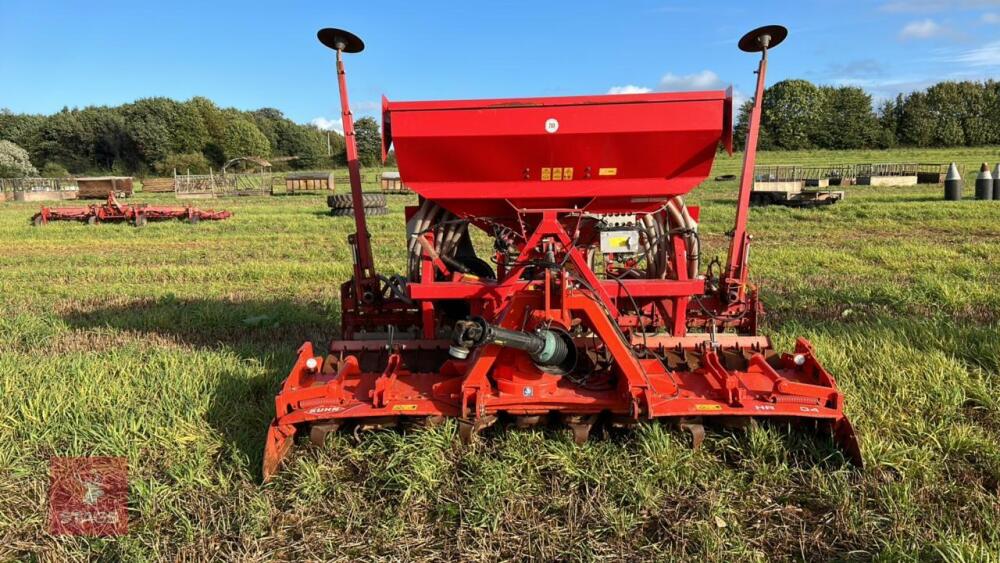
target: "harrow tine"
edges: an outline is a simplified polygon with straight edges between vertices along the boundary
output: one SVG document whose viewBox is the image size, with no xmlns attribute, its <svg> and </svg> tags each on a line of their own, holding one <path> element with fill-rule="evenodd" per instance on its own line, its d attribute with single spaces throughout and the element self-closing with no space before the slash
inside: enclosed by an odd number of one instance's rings
<svg viewBox="0 0 1000 563">
<path fill-rule="evenodd" d="M 592 415 L 564 415 L 563 422 L 572 430 L 573 434 L 574 442 L 579 445 L 585 443 L 589 438 L 591 430 L 597 419 L 597 414 Z"/>
<path fill-rule="evenodd" d="M 262 468 L 262 476 L 264 482 L 268 482 L 271 478 L 278 470 L 282 462 L 292 447 L 294 442 L 293 439 L 295 432 L 294 426 L 287 426 L 278 424 L 277 421 L 273 421 L 270 426 L 266 440 Z"/>
<path fill-rule="evenodd" d="M 542 417 L 539 415 L 527 415 L 523 416 L 517 416 L 515 420 L 515 426 L 520 429 L 527 429 L 538 425 L 541 421 Z"/>
<path fill-rule="evenodd" d="M 325 444 L 327 436 L 332 432 L 336 432 L 342 424 L 338 422 L 332 422 L 330 423 L 314 424 L 310 429 L 309 439 L 314 446 L 323 447 Z"/>
<path fill-rule="evenodd" d="M 853 427 L 845 416 L 833 423 L 832 427 L 834 440 L 838 447 L 846 456 L 850 463 L 859 469 L 863 469 L 864 464 L 859 443 Z"/>
<path fill-rule="evenodd" d="M 484 429 L 493 425 L 497 420 L 496 415 L 486 415 L 471 420 L 465 419 L 459 419 L 459 431 L 461 440 L 464 445 L 470 445 L 474 439 L 476 435 Z"/>
<path fill-rule="evenodd" d="M 380 417 L 359 420 L 354 427 L 353 433 L 355 437 L 360 440 L 360 433 L 362 432 L 379 430 L 387 428 L 392 428 L 398 426 L 401 422 L 399 417 L 390 416 Z"/>
<path fill-rule="evenodd" d="M 699 417 L 681 418 L 679 425 L 680 429 L 687 431 L 692 435 L 692 450 L 698 450 L 701 446 L 705 437 L 705 431 L 702 419 Z"/>
</svg>

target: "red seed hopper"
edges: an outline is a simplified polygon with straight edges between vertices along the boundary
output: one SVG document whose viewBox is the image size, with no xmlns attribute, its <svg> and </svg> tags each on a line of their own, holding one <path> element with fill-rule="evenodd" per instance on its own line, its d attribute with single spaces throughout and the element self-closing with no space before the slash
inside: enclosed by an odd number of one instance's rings
<svg viewBox="0 0 1000 563">
<path fill-rule="evenodd" d="M 708 420 L 737 425 L 761 417 L 808 422 L 829 429 L 847 459 L 861 466 L 860 448 L 843 411 L 843 396 L 807 341 L 800 339 L 791 353 L 779 353 L 756 329 L 762 309 L 748 275 L 749 237 L 746 227 L 768 50 L 785 38 L 785 28 L 771 26 L 752 31 L 739 44 L 743 50 L 762 53 L 733 231 L 726 261 L 702 262 L 698 228 L 699 208 L 685 204 L 682 197 L 707 178 L 720 145 L 732 150 L 732 95 L 723 91 L 606 96 L 424 102 L 383 102 L 383 150 L 394 146 L 402 180 L 420 196 L 419 204 L 406 209 L 408 270 L 391 275 L 376 272 L 362 204 L 355 204 L 357 233 L 349 238 L 355 252 L 354 277 L 342 286 L 342 335 L 322 354 L 305 343 L 279 395 L 264 454 L 264 479 L 274 474 L 299 433 L 321 443 L 329 431 L 370 429 L 445 418 L 457 418 L 464 440 L 499 422 L 522 427 L 545 423 L 566 425 L 578 441 L 586 440 L 595 425 L 625 426 L 651 419 L 677 420 L 700 444 Z M 356 35 L 328 28 L 319 33 L 321 42 L 336 50 L 353 197 L 361 202 L 361 187 L 342 54 L 364 48 Z M 473 230 L 484 232 L 491 244 L 473 244 Z"/>
<path fill-rule="evenodd" d="M 586 208 L 592 212 L 636 212 L 657 210 L 666 199 L 689 192 L 708 176 L 720 141 L 732 150 L 732 98 L 729 92 L 704 92 L 432 102 L 393 102 L 383 99 L 384 145 L 394 144 L 399 166 L 414 191 L 462 217 L 518 215 L 511 208 Z"/>
</svg>

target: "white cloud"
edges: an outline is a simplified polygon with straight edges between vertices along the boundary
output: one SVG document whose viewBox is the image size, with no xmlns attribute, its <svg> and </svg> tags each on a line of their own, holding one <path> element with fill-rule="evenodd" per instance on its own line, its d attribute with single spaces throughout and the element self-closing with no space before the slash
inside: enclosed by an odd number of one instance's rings
<svg viewBox="0 0 1000 563">
<path fill-rule="evenodd" d="M 942 35 L 946 31 L 945 28 L 931 19 L 927 19 L 910 22 L 903 27 L 899 34 L 900 39 L 927 39 Z"/>
<path fill-rule="evenodd" d="M 738 113 L 740 107 L 746 102 L 749 98 L 745 95 L 739 90 L 734 88 L 733 95 L 733 103 Z"/>
<path fill-rule="evenodd" d="M 981 17 L 981 22 L 988 24 L 996 24 L 1000 23 L 1000 14 L 994 13 L 984 13 Z"/>
<path fill-rule="evenodd" d="M 328 119 L 324 117 L 316 117 L 310 121 L 310 124 L 322 130 L 332 130 L 342 134 L 343 130 L 342 119 L 339 118 L 334 120 Z"/>
<path fill-rule="evenodd" d="M 960 52 L 946 58 L 948 62 L 959 63 L 974 67 L 1000 67 L 1000 41 L 993 41 L 980 47 Z"/>
<path fill-rule="evenodd" d="M 702 70 L 702 71 L 686 75 L 676 75 L 672 73 L 668 73 L 662 77 L 655 91 L 663 91 L 667 92 L 680 91 L 724 90 L 728 85 L 714 72 L 710 70 Z M 648 87 L 629 84 L 624 86 L 615 86 L 609 89 L 608 94 L 637 94 L 654 92 L 654 89 Z M 734 102 L 737 107 L 747 99 L 745 95 L 738 90 L 734 90 Z"/>
<path fill-rule="evenodd" d="M 693 74 L 685 75 L 676 75 L 669 72 L 660 79 L 659 90 L 670 91 L 693 91 L 723 89 L 726 86 L 716 73 L 710 70 L 704 70 Z"/>
<path fill-rule="evenodd" d="M 905 13 L 921 13 L 949 11 L 995 6 L 1000 5 L 1000 0 L 895 0 L 884 4 L 880 8 L 884 12 Z"/>
<path fill-rule="evenodd" d="M 608 90 L 608 94 L 643 94 L 652 92 L 651 88 L 633 85 L 620 86 L 613 86 Z"/>
</svg>

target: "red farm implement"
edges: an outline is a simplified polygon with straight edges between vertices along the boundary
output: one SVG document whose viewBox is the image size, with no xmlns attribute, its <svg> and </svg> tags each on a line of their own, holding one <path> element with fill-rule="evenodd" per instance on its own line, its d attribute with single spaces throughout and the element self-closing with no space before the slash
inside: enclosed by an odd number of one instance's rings
<svg viewBox="0 0 1000 563">
<path fill-rule="evenodd" d="M 120 204 L 112 193 L 106 203 L 84 207 L 44 207 L 32 217 L 32 223 L 38 227 L 52 221 L 79 221 L 94 224 L 102 222 L 126 222 L 142 228 L 148 221 L 159 221 L 171 219 L 179 219 L 194 223 L 204 220 L 223 220 L 232 216 L 230 211 L 199 210 L 190 206 L 180 207 L 171 207 L 140 204 Z"/>
<path fill-rule="evenodd" d="M 382 428 L 420 420 L 457 419 L 463 441 L 501 420 L 522 427 L 544 422 L 568 425 L 578 442 L 587 439 L 594 424 L 624 426 L 650 419 L 675 419 L 700 443 L 708 420 L 732 425 L 758 418 L 802 421 L 829 430 L 848 461 L 862 465 L 859 444 L 843 411 L 844 397 L 807 340 L 799 339 L 792 353 L 780 353 L 756 330 L 762 309 L 748 275 L 750 237 L 747 224 L 768 51 L 786 37 L 786 29 L 770 25 L 747 34 L 739 44 L 744 51 L 762 53 L 727 260 L 700 264 L 699 208 L 685 204 L 683 197 L 708 177 L 720 143 L 732 150 L 733 110 L 731 91 L 428 102 L 383 102 L 383 152 L 394 146 L 402 179 L 421 199 L 406 210 L 409 264 L 407 272 L 389 277 L 376 272 L 362 204 L 354 206 L 357 231 L 349 240 L 355 255 L 354 277 L 342 286 L 342 334 L 323 355 L 305 343 L 276 400 L 276 416 L 269 428 L 262 469 L 266 480 L 274 474 L 299 433 L 320 444 L 331 430 Z M 360 203 L 362 194 L 342 54 L 362 51 L 362 40 L 340 29 L 320 30 L 320 42 L 335 50 L 353 199 Z M 470 227 L 491 236 L 492 247 L 480 257 L 471 241 Z"/>
</svg>

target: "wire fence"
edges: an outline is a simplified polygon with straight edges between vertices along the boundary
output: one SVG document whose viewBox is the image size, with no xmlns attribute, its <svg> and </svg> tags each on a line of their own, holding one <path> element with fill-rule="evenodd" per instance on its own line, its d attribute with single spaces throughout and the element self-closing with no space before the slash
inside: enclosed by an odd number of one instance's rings
<svg viewBox="0 0 1000 563">
<path fill-rule="evenodd" d="M 859 178 L 882 177 L 906 177 L 917 176 L 919 183 L 941 183 L 950 165 L 937 163 L 867 163 L 865 164 L 854 164 L 834 165 L 825 167 L 792 165 L 759 165 L 755 167 L 754 177 L 756 182 L 778 182 L 827 180 L 840 181 Z M 964 175 L 964 166 L 959 166 L 959 172 Z"/>
</svg>

